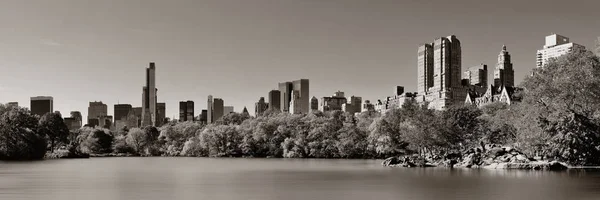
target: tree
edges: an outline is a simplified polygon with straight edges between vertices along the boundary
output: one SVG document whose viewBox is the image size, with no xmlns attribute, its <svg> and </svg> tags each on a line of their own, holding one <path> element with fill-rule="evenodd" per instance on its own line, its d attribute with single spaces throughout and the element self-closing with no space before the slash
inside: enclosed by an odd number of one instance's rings
<svg viewBox="0 0 600 200">
<path fill-rule="evenodd" d="M 46 134 L 50 142 L 50 147 L 52 153 L 55 148 L 55 143 L 67 143 L 67 138 L 69 135 L 69 130 L 65 123 L 64 123 L 63 119 L 61 115 L 57 113 L 48 113 L 43 115 L 39 121 L 39 128 L 40 134 Z"/>
<path fill-rule="evenodd" d="M 34 116 L 31 115 L 27 109 L 15 107 L 6 108 L 2 104 L 0 107 L 0 160 L 27 160 L 42 159 L 45 155 L 47 146 L 46 135 L 42 134 L 38 132 L 38 119 Z"/>
<path fill-rule="evenodd" d="M 135 153 L 140 154 L 143 152 L 144 148 L 147 144 L 147 139 L 148 135 L 142 130 L 138 128 L 134 128 L 129 131 L 129 132 L 126 139 L 126 142 L 131 148 Z"/>
</svg>

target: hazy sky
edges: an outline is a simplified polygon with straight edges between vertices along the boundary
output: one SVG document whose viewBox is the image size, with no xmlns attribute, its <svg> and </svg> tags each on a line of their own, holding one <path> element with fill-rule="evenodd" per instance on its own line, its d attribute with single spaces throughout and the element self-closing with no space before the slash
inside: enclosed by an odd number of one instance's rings
<svg viewBox="0 0 600 200">
<path fill-rule="evenodd" d="M 364 100 L 375 100 L 392 94 L 396 85 L 405 86 L 408 91 L 416 91 L 416 69 L 417 48 L 421 43 L 432 42 L 435 38 L 455 34 L 462 43 L 463 69 L 482 63 L 488 64 L 491 77 L 500 49 L 504 43 L 512 55 L 517 84 L 535 65 L 536 50 L 543 45 L 544 37 L 553 32 L 567 36 L 574 42 L 591 48 L 600 32 L 600 1 L 558 1 L 554 3 L 544 0 L 447 1 L 355 0 L 114 0 L 0 0 L 0 102 L 18 101 L 20 105 L 28 107 L 30 96 L 50 95 L 54 97 L 54 108 L 67 115 L 72 110 L 80 110 L 85 118 L 89 101 L 102 101 L 107 104 L 111 115 L 117 102 L 141 106 L 145 69 L 149 62 L 157 62 L 156 74 L 159 102 L 167 102 L 167 117 L 178 116 L 178 102 L 182 100 L 195 100 L 196 114 L 206 107 L 206 97 L 210 94 L 224 99 L 226 105 L 235 106 L 235 111 L 241 111 L 245 105 L 253 115 L 255 101 L 277 87 L 278 82 L 310 78 L 310 95 L 319 97 L 329 96 L 339 89 L 349 95 L 362 96 Z"/>
</svg>

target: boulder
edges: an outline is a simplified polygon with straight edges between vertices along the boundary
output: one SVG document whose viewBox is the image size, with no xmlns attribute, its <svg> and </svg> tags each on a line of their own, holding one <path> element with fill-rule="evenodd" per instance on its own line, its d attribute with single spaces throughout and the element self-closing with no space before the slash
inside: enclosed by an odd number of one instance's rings
<svg viewBox="0 0 600 200">
<path fill-rule="evenodd" d="M 386 159 L 382 162 L 383 167 L 384 166 L 389 166 L 396 165 L 401 163 L 399 159 L 396 157 L 390 157 Z"/>
</svg>

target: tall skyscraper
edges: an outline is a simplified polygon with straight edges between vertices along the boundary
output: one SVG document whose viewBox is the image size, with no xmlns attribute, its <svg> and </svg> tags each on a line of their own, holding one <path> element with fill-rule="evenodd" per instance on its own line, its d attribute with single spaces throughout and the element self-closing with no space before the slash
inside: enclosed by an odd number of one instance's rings
<svg viewBox="0 0 600 200">
<path fill-rule="evenodd" d="M 53 97 L 49 96 L 38 96 L 36 97 L 31 97 L 30 100 L 31 114 L 40 116 L 40 117 L 47 113 L 49 113 L 53 112 Z"/>
<path fill-rule="evenodd" d="M 207 123 L 207 119 L 208 111 L 205 109 L 204 108 L 201 112 L 199 119 L 200 117 L 200 122 L 205 123 Z"/>
<path fill-rule="evenodd" d="M 222 118 L 224 115 L 224 102 L 222 99 L 218 98 L 214 98 L 213 101 L 213 106 L 212 104 L 213 112 L 213 122 L 218 120 Z"/>
<path fill-rule="evenodd" d="M 600 37 L 598 37 L 595 44 L 595 52 L 596 56 L 600 57 Z"/>
<path fill-rule="evenodd" d="M 433 48 L 432 44 L 424 44 L 418 48 L 418 88 L 417 90 L 418 94 L 424 94 L 428 92 L 429 88 L 433 87 L 434 83 L 433 76 L 434 78 L 433 71 Z"/>
<path fill-rule="evenodd" d="M 107 110 L 107 105 L 103 103 L 100 101 L 98 102 L 96 101 L 92 102 L 89 102 L 88 113 L 88 124 L 92 127 L 102 124 L 101 123 L 99 119 L 108 115 Z"/>
<path fill-rule="evenodd" d="M 278 90 L 271 90 L 268 95 L 268 108 L 271 109 L 281 110 L 281 92 Z"/>
<path fill-rule="evenodd" d="M 265 101 L 265 99 L 264 97 L 260 97 L 259 101 L 255 103 L 255 116 L 257 117 L 261 115 L 268 109 L 268 105 Z"/>
<path fill-rule="evenodd" d="M 502 50 L 498 56 L 498 62 L 494 71 L 494 85 L 497 86 L 503 86 L 510 87 L 514 86 L 514 74 L 513 65 L 511 61 L 511 56 L 507 50 L 506 51 L 506 46 L 503 45 Z"/>
<path fill-rule="evenodd" d="M 425 101 L 429 103 L 429 107 L 435 109 L 444 109 L 450 105 L 463 103 L 466 96 L 466 89 L 462 87 L 461 78 L 461 42 L 453 35 L 436 39 L 433 43 L 424 45 L 418 48 L 418 87 L 419 101 Z"/>
<path fill-rule="evenodd" d="M 142 123 L 143 126 L 149 126 L 147 125 L 155 126 L 156 122 L 157 114 L 156 116 L 157 108 L 156 106 L 157 102 L 157 92 L 155 78 L 155 63 L 151 62 L 146 70 L 146 85 L 143 90 Z"/>
<path fill-rule="evenodd" d="M 310 105 L 309 104 L 309 79 L 301 79 L 295 81 L 289 82 L 279 83 L 279 89 L 281 97 L 280 99 L 281 107 L 282 112 L 290 112 L 292 109 L 294 114 L 308 113 Z M 292 98 L 296 98 L 294 100 L 293 108 L 290 107 L 290 103 L 292 100 Z M 295 91 L 296 95 L 292 96 L 293 91 Z"/>
<path fill-rule="evenodd" d="M 557 58 L 568 53 L 574 49 L 574 48 L 578 48 L 585 49 L 585 47 L 581 45 L 575 43 L 569 42 L 569 38 L 567 37 L 555 34 L 551 34 L 553 35 L 546 36 L 544 48 L 537 51 L 537 67 L 542 67 L 547 64 L 548 60 L 553 58 Z"/>
<path fill-rule="evenodd" d="M 179 120 L 180 122 L 187 121 L 193 121 L 194 119 L 194 102 L 190 100 L 186 101 L 180 101 L 179 104 L 179 114 L 180 112 Z"/>
<path fill-rule="evenodd" d="M 161 126 L 168 122 L 164 119 L 166 119 L 166 103 L 162 102 L 161 103 L 157 103 L 157 119 L 156 126 Z"/>
<path fill-rule="evenodd" d="M 115 104 L 114 107 L 114 118 L 115 122 L 122 120 L 126 120 L 128 114 L 132 108 L 132 105 L 130 104 Z"/>
<path fill-rule="evenodd" d="M 212 95 L 210 95 L 208 96 L 207 105 L 207 124 L 211 124 L 213 121 L 213 115 L 214 111 L 213 104 L 214 104 Z"/>
<path fill-rule="evenodd" d="M 483 64 L 479 64 L 481 65 L 471 67 L 467 69 L 464 73 L 464 79 L 466 79 L 468 83 L 468 84 L 481 87 L 487 87 L 488 84 L 487 79 L 488 81 L 487 73 L 488 75 L 487 65 Z"/>
</svg>

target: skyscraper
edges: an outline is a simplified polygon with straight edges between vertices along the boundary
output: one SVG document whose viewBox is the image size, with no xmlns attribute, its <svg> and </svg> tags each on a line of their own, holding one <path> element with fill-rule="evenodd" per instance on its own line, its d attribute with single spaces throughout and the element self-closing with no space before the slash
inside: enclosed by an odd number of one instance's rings
<svg viewBox="0 0 600 200">
<path fill-rule="evenodd" d="M 569 42 L 569 38 L 567 37 L 555 34 L 551 34 L 553 35 L 546 36 L 544 48 L 537 51 L 537 67 L 542 67 L 547 64 L 548 60 L 553 58 L 557 58 L 568 53 L 574 49 L 574 48 L 578 48 L 585 49 L 585 47 L 581 45 L 575 43 Z"/>
<path fill-rule="evenodd" d="M 162 102 L 161 103 L 157 103 L 157 119 L 156 126 L 162 126 L 163 124 L 167 123 L 165 119 L 166 119 L 166 103 Z"/>
<path fill-rule="evenodd" d="M 132 108 L 132 105 L 130 104 L 115 104 L 114 107 L 114 121 L 117 122 L 121 120 L 126 120 L 128 114 Z"/>
<path fill-rule="evenodd" d="M 207 105 L 207 124 L 209 124 L 213 122 L 213 112 L 214 114 L 213 104 L 214 104 L 212 95 L 210 95 L 208 96 Z"/>
<path fill-rule="evenodd" d="M 429 103 L 429 107 L 435 109 L 444 109 L 450 105 L 463 103 L 466 96 L 466 89 L 462 87 L 461 81 L 461 42 L 453 35 L 436 39 L 433 43 L 424 45 L 418 48 L 418 89 L 419 101 Z"/>
<path fill-rule="evenodd" d="M 142 125 L 145 126 L 152 125 L 150 126 L 155 126 L 156 122 L 157 114 L 156 116 L 157 109 L 156 105 L 157 101 L 157 92 L 155 78 L 155 63 L 151 62 L 146 70 L 146 85 L 143 89 L 143 95 L 142 118 Z"/>
<path fill-rule="evenodd" d="M 224 102 L 222 99 L 218 98 L 214 98 L 213 101 L 213 122 L 218 120 L 222 118 L 224 115 Z"/>
<path fill-rule="evenodd" d="M 96 126 L 101 124 L 100 119 L 102 117 L 104 117 L 108 115 L 107 110 L 107 105 L 103 103 L 100 101 L 98 102 L 96 101 L 92 102 L 89 102 L 88 113 L 88 124 L 92 127 Z"/>
<path fill-rule="evenodd" d="M 264 97 L 260 97 L 259 101 L 255 103 L 255 116 L 257 116 L 257 117 L 261 115 L 268 109 L 268 105 L 265 101 L 265 99 Z"/>
<path fill-rule="evenodd" d="M 49 113 L 53 112 L 53 97 L 49 96 L 38 96 L 36 97 L 31 97 L 30 100 L 31 114 L 40 116 L 40 117 L 47 113 Z"/>
<path fill-rule="evenodd" d="M 278 90 L 272 90 L 269 92 L 268 99 L 268 108 L 271 109 L 281 110 L 281 92 Z"/>
<path fill-rule="evenodd" d="M 497 86 L 503 86 L 510 87 L 514 86 L 514 74 L 513 65 L 511 61 L 511 56 L 507 50 L 506 51 L 506 46 L 503 45 L 502 50 L 498 56 L 498 62 L 494 71 L 494 85 Z"/>
<path fill-rule="evenodd" d="M 294 114 L 301 114 L 309 112 L 309 79 L 301 79 L 290 82 L 279 83 L 279 88 L 281 99 L 280 97 L 281 108 L 282 112 L 290 112 L 292 109 Z M 294 100 L 293 108 L 290 108 L 290 103 L 292 100 L 292 98 L 296 98 Z M 293 91 L 295 91 L 296 95 L 292 96 Z"/>
<path fill-rule="evenodd" d="M 468 68 L 469 69 L 464 72 L 464 79 L 466 79 L 468 83 L 468 84 L 481 87 L 487 87 L 488 84 L 487 79 L 488 81 L 487 73 L 488 75 L 487 65 L 483 64 L 478 65 Z"/>
<path fill-rule="evenodd" d="M 194 102 L 190 100 L 186 101 L 180 101 L 179 104 L 179 111 L 180 115 L 179 116 L 179 120 L 180 122 L 187 121 L 193 121 L 194 119 Z"/>
<path fill-rule="evenodd" d="M 203 109 L 201 112 L 199 119 L 200 117 L 200 122 L 205 123 L 207 123 L 207 117 L 208 113 L 206 109 Z"/>
</svg>

